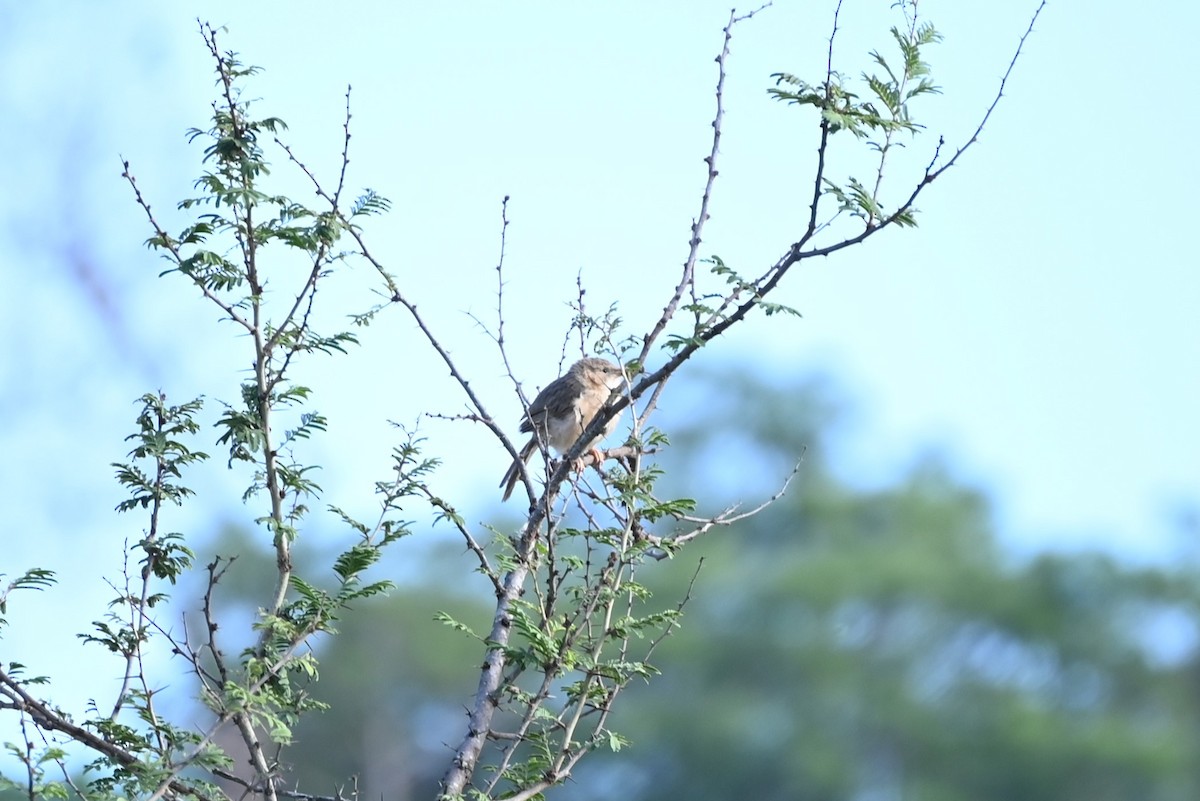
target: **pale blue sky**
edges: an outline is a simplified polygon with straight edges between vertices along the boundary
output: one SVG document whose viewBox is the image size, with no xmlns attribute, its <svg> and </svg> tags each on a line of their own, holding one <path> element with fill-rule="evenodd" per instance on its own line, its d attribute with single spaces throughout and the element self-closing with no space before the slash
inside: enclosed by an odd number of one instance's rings
<svg viewBox="0 0 1200 801">
<path fill-rule="evenodd" d="M 511 354 L 528 388 L 552 379 L 578 270 L 596 310 L 618 300 L 628 321 L 641 321 L 660 308 L 683 258 L 702 183 L 725 2 L 454 4 L 364 3 L 335 13 L 327 3 L 74 3 L 0 6 L 0 188 L 0 334 L 6 344 L 0 360 L 0 492 L 8 520 L 0 572 L 11 574 L 34 564 L 58 568 L 72 589 L 35 601 L 40 614 L 57 616 L 53 634 L 31 622 L 9 633 L 11 647 L 47 636 L 69 644 L 95 614 L 80 598 L 108 598 L 96 570 L 117 574 L 112 540 L 139 536 L 140 520 L 117 520 L 110 462 L 122 457 L 138 394 L 161 386 L 177 401 L 201 392 L 236 397 L 226 364 L 249 364 L 243 345 L 182 282 L 155 279 L 161 265 L 141 245 L 148 231 L 119 174 L 123 154 L 156 209 L 168 217 L 199 168 L 184 129 L 205 124 L 213 74 L 194 18 L 230 26 L 223 42 L 266 70 L 250 90 L 293 128 L 289 138 L 310 165 L 329 178 L 339 151 L 344 85 L 354 84 L 351 187 L 371 186 L 394 200 L 394 212 L 368 230 L 374 251 L 387 260 L 503 420 L 518 416 L 491 345 L 465 314 L 493 315 L 500 198 L 511 194 L 506 301 Z M 718 344 L 711 359 L 746 360 L 762 371 L 831 373 L 855 404 L 835 455 L 841 472 L 866 486 L 886 482 L 930 449 L 945 452 L 957 473 L 994 491 L 1004 536 L 1019 547 L 1101 547 L 1139 558 L 1170 558 L 1181 546 L 1171 510 L 1200 500 L 1199 278 L 1189 229 L 1197 171 L 1191 81 L 1200 11 L 1187 2 L 1167 2 L 1141 12 L 1107 1 L 1049 3 L 996 114 L 975 149 L 921 199 L 921 228 L 890 233 L 793 274 L 776 299 L 800 308 L 805 318 L 755 321 Z M 704 250 L 754 275 L 793 238 L 802 215 L 814 145 L 805 115 L 766 99 L 770 72 L 784 70 L 814 77 L 822 63 L 833 3 L 783 1 L 737 30 L 731 61 L 720 179 Z M 391 419 L 410 421 L 427 408 L 456 412 L 462 402 L 407 320 L 397 314 L 367 332 L 366 345 L 313 380 L 331 381 L 320 403 L 335 425 L 317 448 L 330 501 L 366 510 L 372 481 L 385 473 Z M 925 104 L 931 135 L 963 142 L 989 102 L 1035 3 L 926 2 L 920 8 L 947 38 L 927 54 L 945 94 Z M 488 516 L 506 456 L 482 431 L 427 426 L 446 459 L 447 495 L 457 491 L 469 520 Z M 888 0 L 846 0 L 839 51 L 850 75 L 864 67 L 867 49 L 887 46 Z M 201 509 L 190 509 L 172 527 L 212 525 Z M 215 459 L 203 481 L 238 487 Z M 912 147 L 913 163 L 925 163 L 930 141 Z M 843 176 L 854 163 L 835 155 L 831 168 Z"/>
</svg>

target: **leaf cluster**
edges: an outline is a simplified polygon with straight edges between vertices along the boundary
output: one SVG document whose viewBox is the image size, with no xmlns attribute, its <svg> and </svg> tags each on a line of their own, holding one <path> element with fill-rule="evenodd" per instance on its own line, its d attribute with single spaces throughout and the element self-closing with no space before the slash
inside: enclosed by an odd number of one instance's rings
<svg viewBox="0 0 1200 801">
<path fill-rule="evenodd" d="M 889 30 L 899 56 L 891 62 L 876 49 L 869 53 L 877 71 L 862 73 L 860 77 L 867 90 L 865 97 L 851 89 L 851 81 L 831 68 L 823 81 L 814 84 L 788 72 L 773 73 L 776 84 L 767 91 L 772 98 L 790 105 L 811 106 L 819 111 L 821 131 L 829 136 L 846 130 L 878 154 L 878 166 L 873 186 L 851 175 L 843 185 L 821 175 L 820 190 L 837 201 L 836 216 L 844 213 L 859 219 L 870 229 L 886 222 L 902 227 L 916 226 L 915 210 L 908 202 L 891 212 L 886 211 L 880 196 L 883 173 L 890 151 L 905 144 L 895 138 L 899 134 L 916 135 L 925 128 L 914 119 L 911 103 L 921 97 L 940 93 L 940 89 L 933 81 L 929 64 L 924 59 L 922 48 L 939 42 L 943 39 L 931 23 L 918 23 L 914 4 L 905 30 L 895 26 Z M 911 6 L 902 3 L 907 13 Z M 826 147 L 822 138 L 822 153 Z"/>
</svg>

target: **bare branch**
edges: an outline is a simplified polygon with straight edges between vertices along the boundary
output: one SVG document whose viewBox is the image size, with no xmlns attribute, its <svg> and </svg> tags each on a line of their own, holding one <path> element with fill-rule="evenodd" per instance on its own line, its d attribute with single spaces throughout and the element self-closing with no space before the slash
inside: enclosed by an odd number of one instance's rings
<svg viewBox="0 0 1200 801">
<path fill-rule="evenodd" d="M 792 481 L 798 473 L 803 461 L 803 455 L 785 479 L 779 489 L 771 496 L 753 508 L 736 515 L 738 507 L 734 506 L 715 516 L 707 518 L 700 518 L 683 515 L 677 518 L 683 521 L 698 524 L 689 532 L 656 539 L 660 543 L 667 543 L 673 548 L 684 544 L 717 527 L 729 526 L 758 514 L 781 499 L 786 493 Z M 653 543 L 656 538 L 649 538 Z"/>
<path fill-rule="evenodd" d="M 963 153 L 976 142 L 993 112 L 1002 98 L 1007 83 L 1022 53 L 1027 37 L 1032 33 L 1035 24 L 1046 5 L 1047 0 L 1042 0 L 1032 16 L 1024 33 L 1020 36 L 1018 44 L 1008 65 L 1002 77 L 996 94 L 989 105 L 976 128 L 966 143 L 959 147 L 947 163 L 930 174 L 928 170 L 918 189 L 930 183 L 953 165 Z M 916 190 L 907 203 L 902 209 L 907 208 L 915 198 Z"/>
<path fill-rule="evenodd" d="M 428 502 L 433 508 L 442 510 L 444 519 L 451 522 L 463 537 L 469 550 L 476 556 L 480 564 L 480 569 L 492 584 L 497 594 L 502 594 L 504 590 L 500 583 L 499 573 L 492 566 L 483 548 L 476 540 L 463 522 L 461 516 L 443 499 L 432 494 L 427 487 L 422 486 L 421 490 Z"/>
<path fill-rule="evenodd" d="M 813 181 L 813 191 L 808 224 L 800 240 L 801 245 L 811 239 L 818 230 L 817 220 L 819 211 L 819 204 L 822 193 L 830 128 L 828 120 L 822 115 L 820 122 L 820 138 L 817 154 L 817 164 Z M 833 77 L 833 52 L 843 0 L 838 0 L 834 14 L 832 29 L 828 41 L 826 74 L 824 87 L 827 104 L 832 99 Z"/>
<path fill-rule="evenodd" d="M 27 714 L 43 729 L 62 732 L 73 740 L 123 766 L 129 767 L 139 764 L 140 760 L 132 753 L 73 723 L 66 717 L 53 710 L 27 693 L 4 669 L 0 667 L 0 687 L 6 690 L 5 694 L 14 699 L 13 707 Z M 170 790 L 205 801 L 209 801 L 210 797 L 182 782 L 172 779 L 170 783 Z"/>
<path fill-rule="evenodd" d="M 717 164 L 724 114 L 724 87 L 726 75 L 726 67 L 733 27 L 738 21 L 752 17 L 760 8 L 742 17 L 736 17 L 736 10 L 731 11 L 729 21 L 723 29 L 724 37 L 721 50 L 715 60 L 718 67 L 718 78 L 715 91 L 716 109 L 711 125 L 713 131 L 710 152 L 704 159 L 707 168 L 706 179 L 697 216 L 693 219 L 688 247 L 688 253 L 683 265 L 680 280 L 658 320 L 646 336 L 637 361 L 641 364 L 645 364 L 654 343 L 672 319 L 684 294 L 693 286 L 695 269 L 704 228 L 709 218 L 709 207 L 715 182 L 718 175 Z"/>
<path fill-rule="evenodd" d="M 135 201 L 142 208 L 155 231 L 158 242 L 168 249 L 178 268 L 185 260 L 178 248 L 178 244 L 159 224 L 153 214 L 149 204 L 142 195 L 130 168 L 129 161 L 123 161 L 122 177 L 129 183 L 135 194 Z M 200 280 L 193 276 L 189 276 L 195 286 L 199 288 L 205 297 L 216 305 L 233 321 L 247 330 L 252 330 L 252 324 L 240 315 L 233 306 L 220 298 Z"/>
</svg>

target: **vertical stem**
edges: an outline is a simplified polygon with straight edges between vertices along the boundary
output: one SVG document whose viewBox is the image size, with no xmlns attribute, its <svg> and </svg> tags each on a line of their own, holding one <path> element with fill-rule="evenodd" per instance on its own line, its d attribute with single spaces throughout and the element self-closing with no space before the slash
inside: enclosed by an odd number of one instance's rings
<svg viewBox="0 0 1200 801">
<path fill-rule="evenodd" d="M 256 240 L 253 223 L 253 207 L 248 200 L 244 210 L 245 237 L 244 250 L 247 275 L 251 290 L 252 328 L 255 350 L 256 401 L 261 435 L 265 482 L 271 505 L 270 523 L 276 555 L 278 575 L 274 596 L 266 611 L 267 616 L 277 615 L 283 604 L 290 581 L 291 567 L 291 545 L 289 535 L 283 523 L 282 494 L 279 487 L 276 456 L 271 437 L 271 387 L 270 364 L 272 347 L 264 341 L 262 299 L 263 288 L 258 276 L 256 260 Z M 265 758 L 260 740 L 248 715 L 241 711 L 235 715 L 235 723 L 250 753 L 251 763 L 262 782 L 267 800 L 276 801 L 277 797 L 271 772 Z M 272 629 L 266 626 L 260 639 L 257 652 L 260 657 L 265 656 Z M 230 103 L 232 124 L 237 128 L 236 106 Z M 242 186 L 251 190 L 251 179 L 242 172 Z"/>
<path fill-rule="evenodd" d="M 162 501 L 162 487 L 165 479 L 166 461 L 163 453 L 156 455 L 156 469 L 149 530 L 145 539 L 147 560 L 141 574 L 142 581 L 139 596 L 131 610 L 131 625 L 134 635 L 134 644 L 126 656 L 126 665 L 122 681 L 109 719 L 115 722 L 124 705 L 125 699 L 134 676 L 135 666 L 140 663 L 142 636 L 147 620 L 146 608 L 149 592 L 150 577 L 154 574 L 155 556 L 151 549 L 158 539 L 158 527 Z M 160 393 L 155 411 L 155 433 L 161 436 L 165 426 L 164 414 L 165 396 Z M 156 727 L 160 747 L 166 747 Z M 126 566 L 126 581 L 128 581 L 128 567 Z"/>
<path fill-rule="evenodd" d="M 264 478 L 271 505 L 270 517 L 278 574 L 275 591 L 267 610 L 268 615 L 277 615 L 285 600 L 292 569 L 290 533 L 284 523 L 283 494 L 280 487 L 277 457 L 271 434 L 271 394 L 274 384 L 270 364 L 274 344 L 265 340 L 262 319 L 262 286 L 259 280 L 256 261 L 256 241 L 253 225 L 253 208 L 247 205 L 244 216 L 246 231 L 245 251 L 247 274 L 252 294 L 252 329 L 255 348 L 255 376 L 257 396 L 257 411 L 261 430 Z M 258 648 L 262 656 L 267 634 Z M 249 189 L 249 179 L 244 179 L 244 186 Z"/>
<path fill-rule="evenodd" d="M 486 653 L 472 707 L 468 714 L 467 733 L 456 749 L 450 766 L 443 777 L 441 799 L 457 798 L 462 795 L 471 781 L 480 755 L 490 732 L 491 722 L 499 701 L 498 694 L 504 682 L 503 672 L 507 662 L 505 652 L 511 635 L 512 623 L 510 611 L 514 602 L 523 594 L 526 581 L 533 567 L 536 545 L 543 519 L 548 521 L 556 493 L 553 488 L 547 488 L 542 500 L 530 514 L 518 544 L 514 568 L 502 578 L 492 627 L 486 641 L 490 645 Z"/>
<path fill-rule="evenodd" d="M 241 248 L 251 293 L 252 318 L 250 324 L 255 350 L 256 409 L 261 436 L 264 478 L 271 505 L 270 523 L 277 560 L 278 578 L 273 598 L 266 611 L 268 617 L 277 615 L 284 602 L 291 575 L 291 542 L 285 526 L 276 455 L 270 434 L 271 412 L 270 393 L 272 389 L 270 361 L 274 344 L 265 340 L 262 303 L 263 287 L 258 275 L 256 259 L 257 244 L 253 216 L 253 176 L 235 156 L 233 162 L 224 164 L 224 175 L 230 184 L 241 185 L 244 200 L 234 201 L 240 207 L 242 230 L 234 232 Z M 261 781 L 267 801 L 277 801 L 274 779 L 250 717 L 245 711 L 238 711 L 232 716 L 250 756 L 250 762 Z M 206 36 L 211 51 L 217 62 L 219 78 L 222 84 L 232 138 L 239 142 L 246 140 L 247 132 L 241 117 L 242 110 L 235 96 L 230 65 L 217 48 L 215 31 L 208 26 Z M 265 657 L 272 628 L 265 627 L 256 652 L 260 658 Z"/>
<path fill-rule="evenodd" d="M 528 559 L 521 559 L 514 569 L 505 576 L 502 583 L 503 593 L 498 600 L 492 627 L 487 640 L 492 645 L 485 657 L 473 706 L 468 717 L 467 734 L 457 748 L 450 767 L 443 778 L 441 798 L 454 798 L 462 795 L 471 779 L 489 732 L 492 718 L 498 702 L 497 693 L 502 683 L 502 674 L 506 662 L 504 650 L 511 635 L 511 618 L 508 611 L 519 596 L 529 572 Z"/>
</svg>

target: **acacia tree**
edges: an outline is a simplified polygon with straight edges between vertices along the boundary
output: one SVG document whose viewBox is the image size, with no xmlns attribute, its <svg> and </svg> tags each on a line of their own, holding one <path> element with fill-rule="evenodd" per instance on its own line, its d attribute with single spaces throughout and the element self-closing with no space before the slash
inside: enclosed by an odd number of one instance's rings
<svg viewBox="0 0 1200 801">
<path fill-rule="evenodd" d="M 816 153 L 803 223 L 775 261 L 749 277 L 701 250 L 718 173 L 726 72 L 734 28 L 762 11 L 731 12 L 716 62 L 715 112 L 703 190 L 689 233 L 686 257 L 657 317 L 640 328 L 619 318 L 616 308 L 593 316 L 579 296 L 565 346 L 618 363 L 625 380 L 560 460 L 538 441 L 545 470 L 517 469 L 529 506 L 522 525 L 514 532 L 470 524 L 436 488 L 437 459 L 422 453 L 420 439 L 406 434 L 393 450 L 393 473 L 376 484 L 381 509 L 370 521 L 328 505 L 352 541 L 332 564 L 333 586 L 294 571 L 292 551 L 322 493 L 302 446 L 328 422 L 312 405 L 313 389 L 294 380 L 297 365 L 316 355 L 343 353 L 380 314 L 406 314 L 458 384 L 471 411 L 454 417 L 485 426 L 519 466 L 519 450 L 440 340 L 437 322 L 425 319 L 385 259 L 367 247 L 368 218 L 388 210 L 388 200 L 369 189 L 349 200 L 350 94 L 347 90 L 341 169 L 331 182 L 318 177 L 289 146 L 281 119 L 256 116 L 242 89 L 257 71 L 222 46 L 221 31 L 200 26 L 218 78 L 211 126 L 189 132 L 205 149 L 195 195 L 177 204 L 192 222 L 171 234 L 143 195 L 127 162 L 123 174 L 152 229 L 147 245 L 168 261 L 166 274 L 188 282 L 245 336 L 253 370 L 216 422 L 229 467 L 250 473 L 243 498 L 274 549 L 276 573 L 255 620 L 252 645 L 232 654 L 213 604 L 233 555 L 195 566 L 188 534 L 168 531 L 169 507 L 192 501 L 183 471 L 209 456 L 193 447 L 202 400 L 170 403 L 162 392 L 143 395 L 128 461 L 116 465 L 117 480 L 130 491 L 117 511 L 144 514 L 141 537 L 129 546 L 116 601 L 85 639 L 122 658 L 125 678 L 111 704 L 74 715 L 45 699 L 44 681 L 13 660 L 0 669 L 0 709 L 15 715 L 25 736 L 6 746 L 25 774 L 3 782 L 29 796 L 222 798 L 231 795 L 317 799 L 307 788 L 291 789 L 283 758 L 296 719 L 322 705 L 312 694 L 318 663 L 309 645 L 315 634 L 329 634 L 354 603 L 387 590 L 391 584 L 365 577 L 382 552 L 411 531 L 407 510 L 422 504 L 461 535 L 496 597 L 490 630 L 478 633 L 447 615 L 442 620 L 478 640 L 483 663 L 460 740 L 449 749 L 441 797 L 529 799 L 564 781 L 587 752 L 625 745 L 608 723 L 615 702 L 629 682 L 655 674 L 650 657 L 682 613 L 687 594 L 666 610 L 650 611 L 636 575 L 698 537 L 758 510 L 699 510 L 691 499 L 659 497 L 654 453 L 670 443 L 650 420 L 674 373 L 709 343 L 753 315 L 792 312 L 769 297 L 798 263 L 848 248 L 890 229 L 916 226 L 918 197 L 972 147 L 998 102 L 1041 6 L 1037 8 L 972 136 L 950 151 L 940 138 L 914 177 L 893 179 L 896 150 L 924 131 L 913 114 L 916 103 L 938 92 L 924 54 L 940 37 L 912 0 L 902 0 L 888 50 L 871 52 L 872 70 L 853 80 L 835 68 L 838 2 L 823 75 L 812 80 L 777 72 L 770 94 L 810 112 Z M 199 728 L 169 720 L 156 703 L 165 680 L 149 672 L 144 656 L 151 640 L 163 640 L 194 678 L 211 720 Z M 318 288 L 353 261 L 371 265 L 378 299 L 350 314 L 351 328 L 329 332 L 318 326 Z M 169 586 L 190 570 L 206 576 L 197 624 L 176 629 L 163 617 Z M 272 190 L 268 153 L 307 177 L 321 202 L 313 208 Z M 835 145 L 873 154 L 870 178 L 829 176 L 826 165 Z M 36 567 L 12 579 L 0 596 L 0 615 L 12 591 L 51 586 L 53 571 Z M 628 408 L 626 444 L 603 453 L 588 444 Z M 502 294 L 491 334 L 506 367 Z M 67 765 L 68 741 L 92 754 L 80 774 Z M 497 272 L 503 285 L 507 209 L 504 205 Z M 511 368 L 507 371 L 527 413 L 530 403 Z"/>
</svg>

